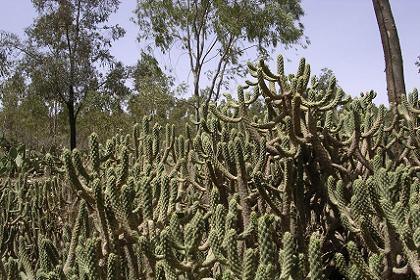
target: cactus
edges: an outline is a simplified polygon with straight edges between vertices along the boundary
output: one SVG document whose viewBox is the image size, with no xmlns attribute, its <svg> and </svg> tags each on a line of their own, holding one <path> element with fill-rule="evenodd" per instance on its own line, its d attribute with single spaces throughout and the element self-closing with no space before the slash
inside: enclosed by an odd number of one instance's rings
<svg viewBox="0 0 420 280">
<path fill-rule="evenodd" d="M 419 104 L 416 90 L 405 99 L 394 115 L 384 107 L 373 104 L 376 93 L 369 92 L 351 100 L 337 87 L 335 78 L 330 81 L 327 88 L 321 90 L 316 78 L 311 77 L 311 66 L 303 59 L 294 75 L 285 74 L 283 57 L 279 55 L 276 71 L 271 71 L 263 60 L 249 66 L 251 79 L 237 89 L 237 101 L 228 93 L 224 104 L 209 104 L 209 110 L 200 108 L 201 120 L 195 132 L 187 125 L 185 134 L 177 134 L 173 125 L 167 125 L 161 134 L 161 126 L 146 116 L 140 124 L 136 124 L 130 135 L 117 135 L 102 144 L 95 133 L 90 136 L 88 150 L 64 150 L 61 156 L 51 153 L 40 157 L 39 167 L 28 173 L 29 155 L 20 149 L 12 150 L 5 162 L 20 155 L 25 156 L 24 162 L 5 173 L 1 164 L 0 225 L 0 279 L 305 279 L 397 279 L 413 279 L 420 276 L 420 222 Z M 262 97 L 264 101 L 261 111 L 255 113 L 254 106 Z"/>
</svg>

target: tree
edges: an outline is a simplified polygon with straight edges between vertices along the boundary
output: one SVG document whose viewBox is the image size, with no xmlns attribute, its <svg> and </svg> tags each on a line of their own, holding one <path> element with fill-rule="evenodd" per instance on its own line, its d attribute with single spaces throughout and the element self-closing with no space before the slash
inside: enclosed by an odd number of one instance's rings
<svg viewBox="0 0 420 280">
<path fill-rule="evenodd" d="M 9 139 L 14 140 L 18 138 L 17 132 L 22 130 L 17 129 L 18 124 L 18 120 L 19 106 L 22 102 L 26 89 L 25 81 L 23 77 L 20 72 L 15 72 L 14 74 L 2 81 L 0 89 L 1 117 L 0 116 L 1 128 L 2 134 Z"/>
<path fill-rule="evenodd" d="M 322 68 L 318 78 L 317 77 L 318 87 L 319 88 L 326 91 L 328 88 L 329 83 L 331 79 L 336 78 L 335 74 L 333 70 L 326 67 Z"/>
<path fill-rule="evenodd" d="M 391 6 L 388 0 L 372 0 L 381 37 L 385 60 L 388 97 L 391 106 L 397 106 L 401 101 L 402 96 L 406 95 L 403 67 L 403 62 L 397 29 L 392 12 Z"/>
<path fill-rule="evenodd" d="M 173 85 L 173 78 L 165 74 L 154 57 L 146 52 L 142 52 L 139 60 L 136 65 L 132 70 L 132 77 L 134 81 L 134 87 L 136 94 L 132 96 L 129 101 L 129 112 L 137 119 L 142 119 L 143 116 L 152 116 L 157 121 L 161 123 L 167 122 L 169 110 L 173 107 L 175 99 L 171 88 Z"/>
<path fill-rule="evenodd" d="M 52 128 L 50 120 L 48 105 L 44 102 L 42 97 L 34 91 L 34 88 L 27 84 L 25 78 L 20 71 L 18 71 L 3 81 L 0 88 L 0 100 L 1 104 L 0 115 L 1 128 L 2 134 L 12 143 L 16 145 L 24 144 L 29 148 L 40 148 L 47 144 L 51 144 L 52 136 L 51 132 Z"/>
<path fill-rule="evenodd" d="M 245 0 L 241 1 L 203 0 L 177 0 L 171 1 L 139 0 L 136 12 L 137 20 L 140 30 L 138 39 L 154 39 L 154 45 L 164 53 L 179 45 L 188 53 L 190 69 L 193 75 L 193 93 L 197 119 L 202 96 L 200 83 L 204 75 L 208 74 L 210 84 L 208 87 L 204 105 L 204 112 L 206 112 L 207 106 L 211 99 L 218 99 L 221 88 L 229 75 L 237 74 L 241 69 L 239 60 L 247 48 L 256 47 L 261 54 L 266 54 L 269 47 L 276 47 L 279 43 L 287 45 L 298 43 L 303 33 L 303 26 L 299 21 L 303 13 L 299 0 L 267 1 L 260 1 L 257 5 L 255 1 Z M 206 73 L 204 72 L 205 66 L 211 69 Z"/>
<path fill-rule="evenodd" d="M 76 148 L 76 124 L 77 118 L 84 105 L 84 101 L 89 93 L 95 93 L 106 85 L 111 75 L 103 74 L 110 70 L 115 61 L 110 53 L 110 48 L 113 42 L 124 35 L 124 30 L 118 26 L 107 26 L 106 24 L 111 14 L 118 10 L 119 0 L 93 0 L 89 1 L 77 0 L 32 0 L 37 15 L 33 24 L 26 29 L 27 39 L 23 41 L 15 35 L 3 31 L 1 38 L 1 62 L 2 68 L 7 65 L 5 57 L 11 49 L 20 54 L 19 59 L 20 66 L 25 72 L 28 78 L 38 89 L 38 93 L 43 95 L 46 100 L 59 102 L 66 110 L 70 132 L 70 149 Z"/>
<path fill-rule="evenodd" d="M 333 70 L 327 67 L 323 67 L 317 78 L 318 85 L 318 89 L 320 89 L 326 91 L 328 89 L 331 79 L 335 79 L 336 83 L 336 88 L 344 91 L 339 84 L 339 83 Z"/>
</svg>

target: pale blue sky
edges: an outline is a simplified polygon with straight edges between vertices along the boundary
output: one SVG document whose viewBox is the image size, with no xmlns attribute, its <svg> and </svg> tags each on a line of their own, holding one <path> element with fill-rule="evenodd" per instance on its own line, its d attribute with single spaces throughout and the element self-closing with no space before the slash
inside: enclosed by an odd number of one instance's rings
<svg viewBox="0 0 420 280">
<path fill-rule="evenodd" d="M 280 48 L 274 51 L 273 58 L 279 53 L 284 53 L 289 60 L 286 71 L 295 71 L 299 58 L 304 56 L 311 65 L 314 73 L 319 73 L 320 69 L 327 67 L 334 71 L 340 84 L 345 91 L 353 95 L 372 89 L 378 92 L 377 103 L 386 103 L 386 89 L 384 60 L 380 37 L 371 0 L 303 0 L 305 33 L 309 38 L 311 43 L 307 49 L 298 48 L 285 51 Z M 407 90 L 420 86 L 420 75 L 415 65 L 416 58 L 420 53 L 420 0 L 391 0 L 392 7 L 398 30 L 402 49 Z M 146 44 L 139 44 L 136 39 L 137 33 L 137 26 L 129 20 L 136 5 L 136 0 L 122 0 L 119 12 L 112 17 L 112 22 L 120 24 L 127 32 L 125 37 L 114 44 L 112 52 L 120 60 L 127 64 L 134 64 L 139 56 L 140 48 Z M 30 0 L 0 0 L 0 29 L 22 34 L 24 27 L 31 24 L 34 13 Z M 163 56 L 157 51 L 155 52 L 162 64 L 172 67 L 178 82 L 191 79 L 188 70 L 187 56 L 179 51 L 172 52 L 171 57 Z M 256 57 L 249 57 L 250 61 Z"/>
</svg>

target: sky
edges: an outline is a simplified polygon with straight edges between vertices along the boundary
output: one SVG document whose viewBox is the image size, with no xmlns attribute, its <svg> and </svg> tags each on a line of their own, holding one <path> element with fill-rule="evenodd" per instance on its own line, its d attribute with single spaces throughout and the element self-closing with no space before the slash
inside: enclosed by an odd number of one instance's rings
<svg viewBox="0 0 420 280">
<path fill-rule="evenodd" d="M 311 42 L 307 48 L 297 47 L 286 50 L 281 47 L 274 50 L 272 56 L 274 58 L 281 53 L 287 58 L 286 73 L 295 73 L 300 58 L 305 57 L 307 62 L 311 64 L 312 73 L 319 74 L 321 69 L 325 67 L 333 70 L 340 85 L 346 93 L 356 96 L 363 92 L 374 90 L 378 93 L 376 103 L 387 103 L 385 71 L 384 59 L 380 36 L 371 0 L 302 0 L 305 15 L 302 20 L 305 27 L 305 34 Z M 390 0 L 399 35 L 404 64 L 404 72 L 407 90 L 411 91 L 414 87 L 420 87 L 420 77 L 415 62 L 420 53 L 420 0 Z M 119 60 L 128 65 L 134 65 L 139 58 L 141 50 L 149 43 L 137 41 L 138 28 L 131 20 L 136 4 L 136 0 L 122 0 L 119 11 L 111 17 L 111 23 L 120 25 L 126 29 L 126 36 L 113 44 L 112 51 L 113 55 Z M 0 0 L 0 29 L 22 35 L 24 28 L 31 24 L 35 14 L 30 0 Z M 179 50 L 172 52 L 170 56 L 161 54 L 157 49 L 154 54 L 162 65 L 172 69 L 177 82 L 191 82 L 192 78 L 188 68 L 187 55 Z M 244 59 L 256 60 L 252 53 Z"/>
</svg>

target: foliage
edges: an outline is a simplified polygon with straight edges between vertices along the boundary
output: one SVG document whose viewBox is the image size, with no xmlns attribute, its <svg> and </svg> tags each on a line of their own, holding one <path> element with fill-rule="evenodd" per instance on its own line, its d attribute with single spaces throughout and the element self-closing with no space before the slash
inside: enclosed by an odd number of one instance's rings
<svg viewBox="0 0 420 280">
<path fill-rule="evenodd" d="M 131 97 L 128 104 L 130 113 L 132 114 L 135 119 L 141 119 L 145 116 L 152 116 L 156 122 L 164 123 L 168 118 L 168 113 L 174 105 L 175 101 L 172 90 L 173 82 L 173 78 L 166 75 L 159 66 L 157 60 L 149 54 L 142 52 L 140 59 L 133 70 L 134 86 L 137 94 Z"/>
<path fill-rule="evenodd" d="M 23 71 L 26 79 L 30 80 L 37 93 L 47 101 L 55 101 L 60 103 L 62 109 L 66 108 L 70 130 L 70 145 L 73 149 L 76 145 L 76 122 L 78 114 L 84 105 L 84 101 L 89 93 L 97 91 L 107 84 L 109 80 L 116 77 L 112 72 L 103 79 L 101 72 L 105 72 L 106 67 L 114 63 L 110 50 L 113 41 L 124 35 L 124 31 L 121 27 L 104 25 L 112 13 L 117 10 L 119 1 L 115 0 L 107 1 L 89 1 L 73 0 L 69 1 L 33 0 L 33 5 L 37 12 L 37 16 L 31 26 L 26 29 L 27 40 L 23 41 L 14 34 L 2 32 L 0 46 L 3 54 L 8 54 L 11 50 L 18 54 L 16 66 Z M 10 59 L 14 57 L 10 55 L 5 59 Z M 3 65 L 7 65 L 6 61 Z"/>
<path fill-rule="evenodd" d="M 246 49 L 254 47 L 261 53 L 266 55 L 269 48 L 282 44 L 287 45 L 298 43 L 303 33 L 303 26 L 299 21 L 303 13 L 299 0 L 275 1 L 266 1 L 255 3 L 255 1 L 211 1 L 207 0 L 183 1 L 162 1 L 140 0 L 136 11 L 139 28 L 139 39 L 151 39 L 156 47 L 164 53 L 169 51 L 175 46 L 179 46 L 188 54 L 190 70 L 194 77 L 193 86 L 193 94 L 197 112 L 201 102 L 202 78 L 207 74 L 210 84 L 206 89 L 207 95 L 204 101 L 206 112 L 208 104 L 213 97 L 216 101 L 225 82 L 244 71 L 240 59 Z"/>
<path fill-rule="evenodd" d="M 322 68 L 317 81 L 318 83 L 318 87 L 326 91 L 327 90 L 329 85 L 329 81 L 332 79 L 335 79 L 336 81 L 336 86 L 338 87 L 339 82 L 337 79 L 335 74 L 333 70 L 326 67 L 324 68 Z"/>
<path fill-rule="evenodd" d="M 7 279 L 176 279 L 344 279 L 413 279 L 420 276 L 419 258 L 420 238 L 419 124 L 420 108 L 417 91 L 410 94 L 394 115 L 383 106 L 377 107 L 371 102 L 376 95 L 372 92 L 350 101 L 331 79 L 327 91 L 321 90 L 316 80 L 310 78 L 310 67 L 303 59 L 294 75 L 285 75 L 281 55 L 276 73 L 272 73 L 262 59 L 257 65 L 249 64 L 252 81 L 238 88 L 237 99 L 230 98 L 222 105 L 210 104 L 208 117 L 202 116 L 197 132 L 187 123 L 183 134 L 175 134 L 174 125 L 162 127 L 147 116 L 127 135 L 117 134 L 101 144 L 96 133 L 89 136 L 89 150 L 84 151 L 64 149 L 60 162 L 48 153 L 45 158 L 43 177 L 35 177 L 24 170 L 3 181 L 0 204 L 5 210 L 1 212 L 0 275 Z M 266 112 L 261 116 L 252 114 L 249 108 L 260 96 L 264 98 Z"/>
</svg>

